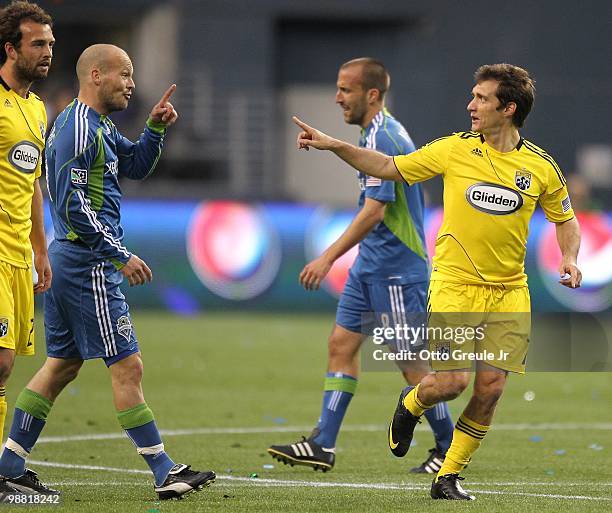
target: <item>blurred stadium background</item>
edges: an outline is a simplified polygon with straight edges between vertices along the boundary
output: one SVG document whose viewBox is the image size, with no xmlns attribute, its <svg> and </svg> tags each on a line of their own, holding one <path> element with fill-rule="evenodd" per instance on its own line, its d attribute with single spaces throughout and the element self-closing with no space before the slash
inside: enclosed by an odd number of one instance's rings
<svg viewBox="0 0 612 513">
<path fill-rule="evenodd" d="M 126 49 L 135 63 L 136 93 L 128 110 L 112 117 L 124 134 L 136 139 L 150 107 L 171 82 L 179 84 L 174 103 L 181 117 L 167 137 L 166 148 L 155 174 L 144 183 L 124 181 L 123 217 L 127 247 L 149 262 L 156 279 L 148 286 L 126 290 L 149 371 L 145 387 L 161 426 L 167 429 L 195 428 L 197 444 L 169 435 L 167 445 L 198 462 L 209 462 L 227 479 L 209 494 L 212 506 L 237 511 L 301 510 L 299 504 L 316 497 L 307 491 L 236 491 L 232 476 L 261 472 L 265 446 L 299 434 L 317 418 L 325 359 L 325 338 L 332 326 L 335 303 L 355 253 L 339 261 L 319 293 L 305 293 L 296 282 L 300 269 L 342 231 L 354 212 L 359 189 L 354 174 L 329 155 L 295 152 L 292 113 L 344 139 L 357 141 L 358 129 L 345 125 L 334 101 L 337 66 L 350 58 L 367 55 L 383 59 L 393 78 L 387 107 L 405 124 L 417 147 L 437 137 L 468 127 L 467 104 L 473 72 L 480 64 L 506 61 L 528 68 L 537 81 L 537 100 L 522 134 L 553 154 L 567 176 L 584 235 L 580 259 L 585 285 L 578 291 L 567 291 L 556 283 L 557 254 L 553 228 L 539 211 L 533 219 L 528 248 L 527 268 L 534 310 L 612 312 L 612 69 L 609 65 L 611 3 L 542 0 L 537 2 L 362 0 L 206 0 L 40 0 L 55 18 L 56 48 L 50 77 L 33 88 L 47 101 L 50 121 L 77 94 L 73 68 L 79 54 L 89 43 L 112 42 Z M 524 481 L 520 499 L 511 483 L 490 493 L 491 511 L 604 511 L 610 504 L 609 450 L 612 445 L 610 374 L 547 375 L 512 381 L 500 410 L 500 427 L 471 470 L 470 479 Z M 341 462 L 331 477 L 346 481 L 401 481 L 394 491 L 348 489 L 341 494 L 314 487 L 317 498 L 328 497 L 327 511 L 361 510 L 367 498 L 369 511 L 388 511 L 405 502 L 406 464 L 388 458 L 381 434 L 350 427 L 384 425 L 401 382 L 397 374 L 365 373 L 359 396 L 347 418 L 347 433 L 340 437 Z M 102 367 L 93 365 L 61 399 L 45 435 L 96 434 L 117 429 Z M 124 441 L 65 445 L 60 453 L 52 443 L 37 448 L 37 459 L 86 464 L 144 467 Z M 76 481 L 105 482 L 117 475 L 50 469 L 43 474 L 64 485 L 70 500 L 103 501 L 104 489 L 91 492 Z M 427 242 L 431 248 L 440 219 L 441 181 L 427 182 Z M 39 350 L 38 361 L 17 362 L 11 388 L 26 383 L 45 351 Z M 134 493 L 114 486 L 104 512 L 133 499 Z M 198 408 L 181 395 L 185 382 L 203 387 Z M 301 469 L 289 477 L 278 469 L 262 471 L 266 477 L 324 480 Z M 428 509 L 426 481 L 414 487 L 418 508 Z M 609 498 L 571 502 L 556 495 L 572 493 Z M 565 406 L 581 400 L 584 409 L 569 414 Z M 38 310 L 38 345 L 44 346 Z M 462 398 L 452 405 L 454 416 L 464 404 Z M 230 438 L 218 426 L 235 427 Z M 120 511 L 142 511 L 137 503 Z M 546 487 L 525 484 L 547 480 Z"/>
<path fill-rule="evenodd" d="M 338 64 L 356 56 L 369 55 L 385 61 L 393 80 L 387 106 L 407 127 L 417 147 L 441 135 L 468 127 L 465 108 L 475 68 L 482 63 L 505 61 L 525 66 L 536 77 L 537 101 L 523 134 L 553 154 L 569 179 L 574 207 L 580 212 L 583 235 L 581 262 L 585 278 L 581 292 L 568 294 L 554 283 L 557 261 L 552 228 L 537 215 L 532 226 L 527 266 L 536 310 L 607 310 L 612 304 L 612 247 L 610 210 L 612 193 L 612 142 L 609 121 L 612 117 L 612 68 L 606 65 L 610 46 L 605 22 L 612 14 L 610 3 L 596 0 L 586 8 L 575 2 L 514 2 L 496 6 L 477 0 L 466 4 L 448 1 L 415 2 L 397 1 L 295 1 L 263 0 L 87 1 L 56 0 L 40 2 L 55 16 L 56 53 L 50 78 L 36 86 L 48 105 L 50 120 L 75 95 L 74 62 L 87 44 L 108 41 L 124 47 L 134 59 L 137 93 L 128 110 L 113 116 L 120 129 L 135 139 L 149 109 L 170 82 L 178 83 L 175 103 L 182 117 L 168 136 L 165 152 L 155 174 L 145 182 L 124 181 L 127 245 L 153 262 L 157 280 L 146 290 L 129 292 L 134 305 L 194 313 L 214 308 L 332 309 L 354 255 L 348 255 L 334 269 L 322 294 L 307 294 L 299 289 L 295 274 L 345 227 L 353 212 L 358 191 L 354 173 L 338 169 L 344 164 L 326 154 L 303 155 L 293 150 L 296 131 L 289 120 L 294 113 L 334 134 L 356 142 L 358 129 L 344 124 L 333 98 Z M 441 181 L 427 182 L 428 236 L 431 244 L 439 224 Z"/>
</svg>

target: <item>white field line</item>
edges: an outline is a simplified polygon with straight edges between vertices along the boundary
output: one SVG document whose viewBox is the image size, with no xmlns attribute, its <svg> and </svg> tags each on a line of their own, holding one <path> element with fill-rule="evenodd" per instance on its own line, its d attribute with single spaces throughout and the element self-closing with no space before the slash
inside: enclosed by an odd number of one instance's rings
<svg viewBox="0 0 612 513">
<path fill-rule="evenodd" d="M 286 480 L 262 478 L 254 478 L 225 475 L 218 475 L 217 479 L 231 482 L 235 485 L 278 487 L 309 487 L 332 488 L 361 489 L 400 490 L 406 491 L 429 490 L 429 485 L 374 483 L 321 482 L 315 481 Z M 484 494 L 508 495 L 557 499 L 603 501 L 612 501 L 612 497 L 601 497 L 581 495 L 568 495 L 489 490 L 478 489 L 473 492 Z M 87 465 L 80 465 L 39 461 L 29 461 L 31 464 L 50 467 L 85 470 L 94 470 L 135 474 L 149 474 L 149 471 L 134 469 L 124 469 L 113 467 L 107 467 Z M 495 485 L 495 483 L 481 483 L 487 486 Z M 590 483 L 596 486 L 600 483 Z M 559 483 L 562 487 L 565 483 Z M 471 483 L 477 486 L 478 483 Z"/>
<path fill-rule="evenodd" d="M 255 434 L 278 433 L 303 433 L 312 431 L 312 425 L 308 426 L 275 426 L 253 427 L 220 427 L 185 429 L 169 430 L 160 430 L 161 436 L 219 435 L 224 434 Z M 612 423 L 520 423 L 516 424 L 494 424 L 490 431 L 529 431 L 566 430 L 570 431 L 581 430 L 612 430 Z M 111 433 L 40 437 L 37 443 L 60 443 L 74 441 L 108 440 L 125 438 L 125 434 L 120 431 Z M 341 427 L 343 432 L 377 432 L 386 430 L 386 425 L 365 424 L 363 425 L 349 425 Z M 416 431 L 430 431 L 429 426 L 417 426 Z"/>
</svg>

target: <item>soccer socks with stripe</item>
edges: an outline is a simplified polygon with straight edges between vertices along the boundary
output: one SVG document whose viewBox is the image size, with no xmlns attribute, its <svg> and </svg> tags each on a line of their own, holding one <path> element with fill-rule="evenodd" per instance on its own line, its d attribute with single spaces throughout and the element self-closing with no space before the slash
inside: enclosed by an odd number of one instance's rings
<svg viewBox="0 0 612 513">
<path fill-rule="evenodd" d="M 154 475 L 156 486 L 160 486 L 167 477 L 169 472 L 175 464 L 166 453 L 158 430 L 155 423 L 153 413 L 145 402 L 132 408 L 117 412 L 117 416 L 120 424 L 136 447 L 139 454 L 144 458 Z"/>
<path fill-rule="evenodd" d="M 404 398 L 404 405 L 410 413 L 416 417 L 419 417 L 424 414 L 430 425 L 434 434 L 437 448 L 445 453 L 450 446 L 453 434 L 453 426 L 448 407 L 446 402 L 430 405 L 425 404 L 418 396 L 418 391 L 421 384 L 417 384 Z"/>
<path fill-rule="evenodd" d="M 469 462 L 473 454 L 479 447 L 490 426 L 481 425 L 463 415 L 457 421 L 454 431 L 451 445 L 447 452 L 444 462 L 437 475 L 437 478 L 449 474 L 458 474 Z"/>
<path fill-rule="evenodd" d="M 431 409 L 435 405 L 428 405 L 422 402 L 418 397 L 418 391 L 420 387 L 420 384 L 417 384 L 404 398 L 404 405 L 411 414 L 416 417 L 420 417 L 427 410 Z"/>
<path fill-rule="evenodd" d="M 46 422 L 47 417 L 53 403 L 39 394 L 24 387 L 17 399 L 11 429 L 3 452 L 0 458 L 0 475 L 7 477 L 17 477 L 22 475 L 25 470 L 26 459 L 34 446 Z"/>
<path fill-rule="evenodd" d="M 337 436 L 342 422 L 350 402 L 356 390 L 357 384 L 357 379 L 346 374 L 330 372 L 326 374 L 324 389 L 323 401 L 321 414 L 317 425 L 318 433 L 313 441 L 325 448 L 331 449 L 335 447 Z"/>
<path fill-rule="evenodd" d="M 446 453 L 450 447 L 453 436 L 454 428 L 447 402 L 437 403 L 434 407 L 425 410 L 424 415 L 430 425 L 434 435 L 437 447 L 442 453 Z"/>
<path fill-rule="evenodd" d="M 4 427 L 6 416 L 7 410 L 6 393 L 6 389 L 3 385 L 0 388 L 0 445 L 2 444 L 3 440 Z"/>
</svg>

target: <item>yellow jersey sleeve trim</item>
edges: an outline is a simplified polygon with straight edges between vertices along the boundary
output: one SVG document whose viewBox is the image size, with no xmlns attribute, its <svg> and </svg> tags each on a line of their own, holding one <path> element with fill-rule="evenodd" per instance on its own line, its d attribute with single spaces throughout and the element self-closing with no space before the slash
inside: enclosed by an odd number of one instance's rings
<svg viewBox="0 0 612 513">
<path fill-rule="evenodd" d="M 560 168 L 553 158 L 543 150 L 532 143 L 530 141 L 524 140 L 524 147 L 533 153 L 537 155 L 543 159 L 551 165 L 558 179 L 559 183 L 559 187 L 554 188 L 549 192 L 553 192 L 566 185 L 566 181 Z M 549 186 L 553 186 L 552 185 L 549 179 Z"/>
<path fill-rule="evenodd" d="M 567 188 L 568 187 L 564 186 L 551 193 L 541 195 L 538 202 L 544 211 L 546 217 L 550 222 L 559 223 L 567 221 L 573 218 L 575 214 L 572 208 Z"/>
<path fill-rule="evenodd" d="M 412 153 L 405 155 L 394 156 L 393 161 L 399 173 L 409 185 L 429 179 L 437 175 L 443 175 L 446 171 L 448 166 L 449 156 L 457 140 L 456 134 L 443 137 L 434 140 Z"/>
</svg>

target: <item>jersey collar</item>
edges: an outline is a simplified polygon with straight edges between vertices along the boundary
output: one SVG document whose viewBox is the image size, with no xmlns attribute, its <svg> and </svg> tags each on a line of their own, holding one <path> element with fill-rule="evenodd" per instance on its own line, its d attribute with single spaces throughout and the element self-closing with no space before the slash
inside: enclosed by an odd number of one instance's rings
<svg viewBox="0 0 612 513">
<path fill-rule="evenodd" d="M 379 127 L 383 124 L 384 118 L 386 116 L 390 116 L 390 113 L 384 107 L 373 117 L 371 121 L 365 129 L 363 127 L 361 130 L 361 136 L 363 140 L 374 128 Z"/>
<path fill-rule="evenodd" d="M 510 151 L 520 151 L 520 150 L 524 143 L 524 141 L 523 137 L 519 135 L 519 140 L 517 144 L 513 150 Z M 485 144 L 486 142 L 483 135 L 481 133 L 479 137 L 480 138 L 481 144 Z M 487 147 L 496 152 L 501 153 L 499 152 L 487 144 Z"/>
<path fill-rule="evenodd" d="M 10 86 L 6 83 L 2 77 L 0 75 L 0 84 L 8 91 L 12 90 L 11 89 Z"/>
<path fill-rule="evenodd" d="M 26 97 L 24 98 L 22 97 L 14 91 L 12 89 L 5 81 L 0 75 L 0 83 L 8 93 L 8 91 L 13 91 L 16 97 L 24 99 L 29 99 L 30 97 L 30 91 L 28 91 Z"/>
<path fill-rule="evenodd" d="M 75 98 L 74 102 L 77 109 L 80 105 L 83 110 L 82 111 L 86 117 L 90 117 L 95 120 L 103 120 L 105 116 L 100 114 L 91 107 Z"/>
</svg>

